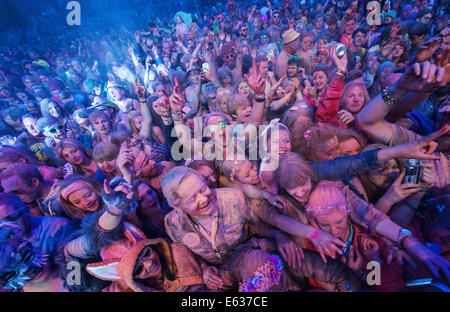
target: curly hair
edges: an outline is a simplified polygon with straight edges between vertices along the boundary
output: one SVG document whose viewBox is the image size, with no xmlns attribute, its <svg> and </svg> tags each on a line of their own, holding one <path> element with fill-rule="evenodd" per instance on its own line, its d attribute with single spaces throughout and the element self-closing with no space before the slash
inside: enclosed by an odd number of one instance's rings
<svg viewBox="0 0 450 312">
<path fill-rule="evenodd" d="M 291 132 L 291 137 L 292 151 L 297 153 L 306 159 L 312 161 L 319 161 L 320 159 L 317 154 L 318 147 L 322 145 L 326 141 L 338 136 L 335 128 L 331 126 L 327 125 L 322 125 L 314 124 L 308 121 L 304 121 L 299 123 L 294 126 Z"/>
</svg>

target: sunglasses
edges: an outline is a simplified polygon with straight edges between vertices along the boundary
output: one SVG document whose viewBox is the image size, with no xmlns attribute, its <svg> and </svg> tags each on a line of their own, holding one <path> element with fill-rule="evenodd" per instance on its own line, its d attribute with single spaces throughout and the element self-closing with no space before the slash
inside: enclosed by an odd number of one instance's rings
<svg viewBox="0 0 450 312">
<path fill-rule="evenodd" d="M 274 17 L 272 18 L 279 18 L 281 16 L 277 14 L 276 14 L 272 16 Z"/>
<path fill-rule="evenodd" d="M 65 128 L 64 127 L 63 125 L 59 125 L 57 126 L 52 128 L 48 130 L 48 132 L 53 134 L 57 132 L 58 130 L 62 130 L 61 131 Z"/>
<path fill-rule="evenodd" d="M 217 124 L 213 124 L 209 126 L 212 132 L 215 132 L 219 127 L 223 129 L 223 127 L 224 129 L 227 125 L 226 121 L 222 121 Z"/>
<path fill-rule="evenodd" d="M 233 53 L 234 54 L 229 54 L 224 56 L 225 61 L 226 60 L 229 60 L 233 58 L 234 56 L 235 58 L 235 54 Z"/>
</svg>

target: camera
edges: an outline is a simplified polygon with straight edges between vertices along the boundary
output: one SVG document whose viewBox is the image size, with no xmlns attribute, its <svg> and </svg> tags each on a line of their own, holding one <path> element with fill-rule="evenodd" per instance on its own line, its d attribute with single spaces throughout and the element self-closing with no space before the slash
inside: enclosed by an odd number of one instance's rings
<svg viewBox="0 0 450 312">
<path fill-rule="evenodd" d="M 406 171 L 405 175 L 402 181 L 402 184 L 409 183 L 419 184 L 421 180 L 422 176 L 422 168 L 421 163 L 419 159 L 404 159 L 404 160 Z"/>
</svg>

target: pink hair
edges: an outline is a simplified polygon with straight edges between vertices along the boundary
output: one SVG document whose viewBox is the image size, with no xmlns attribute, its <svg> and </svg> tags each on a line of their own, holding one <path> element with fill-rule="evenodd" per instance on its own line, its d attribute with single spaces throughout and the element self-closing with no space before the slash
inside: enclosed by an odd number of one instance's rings
<svg viewBox="0 0 450 312">
<path fill-rule="evenodd" d="M 347 201 L 342 191 L 342 190 L 337 187 L 335 182 L 331 181 L 321 181 L 315 188 L 312 192 L 310 196 L 309 201 L 306 207 L 306 211 L 313 216 L 322 215 L 326 215 L 331 214 L 332 210 L 337 209 L 344 214 L 348 214 Z"/>
</svg>

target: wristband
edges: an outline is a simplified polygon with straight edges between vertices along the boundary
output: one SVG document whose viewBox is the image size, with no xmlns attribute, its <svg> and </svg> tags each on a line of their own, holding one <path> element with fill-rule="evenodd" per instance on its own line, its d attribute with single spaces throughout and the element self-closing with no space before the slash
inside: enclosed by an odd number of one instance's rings
<svg viewBox="0 0 450 312">
<path fill-rule="evenodd" d="M 255 96 L 255 101 L 258 102 L 265 102 L 265 97 L 263 98 L 256 98 Z"/>
</svg>

